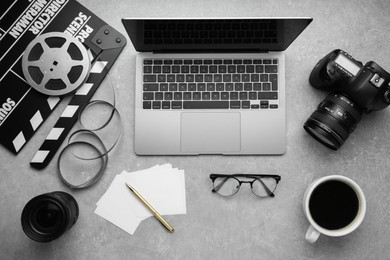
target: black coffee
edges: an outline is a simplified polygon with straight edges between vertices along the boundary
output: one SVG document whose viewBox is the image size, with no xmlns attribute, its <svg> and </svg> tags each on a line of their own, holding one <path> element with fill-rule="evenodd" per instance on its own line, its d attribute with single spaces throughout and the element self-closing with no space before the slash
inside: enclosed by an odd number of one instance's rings
<svg viewBox="0 0 390 260">
<path fill-rule="evenodd" d="M 309 202 L 309 207 L 310 213 L 314 221 L 320 226 L 329 230 L 334 230 L 342 228 L 346 226 L 352 222 L 358 213 L 359 205 L 358 197 L 353 189 L 348 185 L 340 181 L 335 181 L 331 180 L 323 183 L 316 187 L 312 193 Z"/>
</svg>

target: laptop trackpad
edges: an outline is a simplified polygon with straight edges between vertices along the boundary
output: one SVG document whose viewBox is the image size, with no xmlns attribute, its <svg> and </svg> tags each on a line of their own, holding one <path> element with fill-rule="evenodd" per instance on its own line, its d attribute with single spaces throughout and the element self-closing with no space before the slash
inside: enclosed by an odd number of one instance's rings
<svg viewBox="0 0 390 260">
<path fill-rule="evenodd" d="M 241 137 L 241 130 L 240 113 L 181 113 L 181 148 L 182 152 L 203 153 L 215 153 L 236 152 L 240 151 Z"/>
</svg>

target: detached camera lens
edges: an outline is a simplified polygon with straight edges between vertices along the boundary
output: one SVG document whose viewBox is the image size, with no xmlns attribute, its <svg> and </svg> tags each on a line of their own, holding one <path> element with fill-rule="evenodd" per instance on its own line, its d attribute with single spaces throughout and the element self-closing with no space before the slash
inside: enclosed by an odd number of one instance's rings
<svg viewBox="0 0 390 260">
<path fill-rule="evenodd" d="M 28 202 L 23 210 L 21 218 L 22 227 L 27 236 L 38 242 L 49 242 L 59 237 L 72 227 L 77 220 L 79 212 L 78 206 L 76 200 L 68 193 L 58 191 L 56 192 L 48 193 L 40 195 L 32 199 Z"/>
<path fill-rule="evenodd" d="M 324 101 L 320 103 L 317 109 L 307 120 L 304 125 L 304 129 L 313 137 L 318 141 L 329 148 L 334 150 L 338 150 L 354 130 L 361 119 L 363 111 L 356 104 L 343 94 L 333 93 L 327 96 Z"/>
</svg>

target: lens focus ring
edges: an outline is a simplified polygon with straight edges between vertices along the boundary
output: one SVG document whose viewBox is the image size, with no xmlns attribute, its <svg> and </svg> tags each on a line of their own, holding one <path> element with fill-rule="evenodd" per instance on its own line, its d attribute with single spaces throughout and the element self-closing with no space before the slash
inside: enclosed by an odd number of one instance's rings
<svg viewBox="0 0 390 260">
<path fill-rule="evenodd" d="M 326 97 L 324 101 L 320 103 L 316 110 L 304 124 L 304 129 L 318 141 L 330 148 L 334 150 L 338 150 L 348 137 L 350 133 L 352 133 L 361 119 L 363 110 L 345 95 L 338 93 L 332 93 Z"/>
<path fill-rule="evenodd" d="M 322 113 L 326 115 L 327 114 L 339 122 L 340 126 L 344 128 L 348 135 L 353 131 L 356 125 L 356 121 L 354 117 L 342 107 L 328 100 L 324 100 L 319 106 L 317 110 L 317 111 Z"/>
</svg>

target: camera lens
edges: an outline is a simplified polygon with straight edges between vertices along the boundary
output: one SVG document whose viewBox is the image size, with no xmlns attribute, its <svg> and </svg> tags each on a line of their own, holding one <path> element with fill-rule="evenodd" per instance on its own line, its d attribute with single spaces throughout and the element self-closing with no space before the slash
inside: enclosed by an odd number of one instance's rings
<svg viewBox="0 0 390 260">
<path fill-rule="evenodd" d="M 331 149 L 338 150 L 353 131 L 362 117 L 363 111 L 360 107 L 345 95 L 338 93 L 331 93 L 326 97 L 324 101 L 320 103 L 317 109 L 307 120 L 304 125 L 304 129 L 319 142 Z"/>
<path fill-rule="evenodd" d="M 70 194 L 59 191 L 40 195 L 30 200 L 23 209 L 21 220 L 22 227 L 27 236 L 36 241 L 41 242 L 49 242 L 59 237 L 73 226 L 77 220 L 79 212 L 78 205 L 75 199 Z"/>
</svg>

